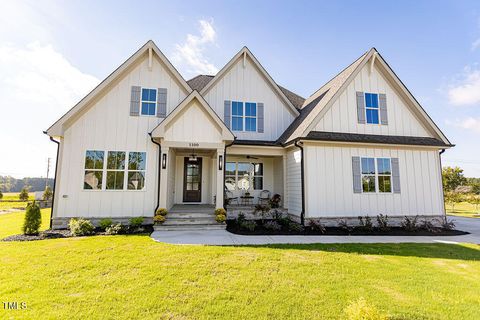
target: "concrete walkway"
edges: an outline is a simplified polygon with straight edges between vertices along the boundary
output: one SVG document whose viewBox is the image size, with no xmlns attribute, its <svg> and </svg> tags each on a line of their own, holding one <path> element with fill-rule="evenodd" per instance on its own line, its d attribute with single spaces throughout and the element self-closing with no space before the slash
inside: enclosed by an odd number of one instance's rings
<svg viewBox="0 0 480 320">
<path fill-rule="evenodd" d="M 456 229 L 469 232 L 471 234 L 459 236 L 298 236 L 294 235 L 262 236 L 247 236 L 234 234 L 224 230 L 196 231 L 156 231 L 151 234 L 154 241 L 175 244 L 216 245 L 253 245 L 276 244 L 296 244 L 319 243 L 454 243 L 463 242 L 480 244 L 480 219 L 476 218 L 448 217 L 455 221 Z"/>
</svg>

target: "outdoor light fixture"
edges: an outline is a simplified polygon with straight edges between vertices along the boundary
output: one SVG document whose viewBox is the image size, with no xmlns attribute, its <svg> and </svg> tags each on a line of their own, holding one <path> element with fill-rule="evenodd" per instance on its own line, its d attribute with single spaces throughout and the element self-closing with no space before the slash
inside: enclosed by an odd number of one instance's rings
<svg viewBox="0 0 480 320">
<path fill-rule="evenodd" d="M 193 150 L 192 149 L 192 153 L 189 158 L 189 161 L 196 162 L 197 160 L 197 156 L 195 154 Z"/>
<path fill-rule="evenodd" d="M 165 152 L 163 155 L 162 153 L 162 169 L 166 169 L 167 155 Z"/>
<path fill-rule="evenodd" d="M 223 155 L 219 155 L 219 170 L 221 171 L 223 168 Z"/>
</svg>

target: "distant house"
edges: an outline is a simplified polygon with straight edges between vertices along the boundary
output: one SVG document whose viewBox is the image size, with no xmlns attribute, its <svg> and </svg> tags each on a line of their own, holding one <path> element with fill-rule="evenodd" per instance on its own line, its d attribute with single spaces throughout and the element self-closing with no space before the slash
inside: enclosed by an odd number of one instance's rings
<svg viewBox="0 0 480 320">
<path fill-rule="evenodd" d="M 248 48 L 244 47 L 215 75 L 199 75 L 186 82 L 153 42 L 149 41 L 45 132 L 59 144 L 53 219 L 54 227 L 63 227 L 71 217 L 86 217 L 92 219 L 107 217 L 122 219 L 135 216 L 153 217 L 155 210 L 163 207 L 173 211 L 181 207 L 191 213 L 223 207 L 226 194 L 230 201 L 227 212 L 250 207 L 263 199 L 279 193 L 282 208 L 298 220 L 321 218 L 326 220 L 355 219 L 360 215 L 386 214 L 393 218 L 414 215 L 437 217 L 444 214 L 440 159 L 440 151 L 453 146 L 392 70 L 375 48 L 369 50 L 306 99 L 278 85 L 267 72 Z"/>
</svg>

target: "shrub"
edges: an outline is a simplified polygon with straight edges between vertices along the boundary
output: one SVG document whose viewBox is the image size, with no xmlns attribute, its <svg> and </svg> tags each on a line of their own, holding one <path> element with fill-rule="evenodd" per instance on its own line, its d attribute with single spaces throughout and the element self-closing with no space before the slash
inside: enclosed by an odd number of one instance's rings
<svg viewBox="0 0 480 320">
<path fill-rule="evenodd" d="M 154 219 L 154 223 L 158 224 L 162 224 L 166 221 L 166 217 L 163 215 L 155 215 L 153 221 Z"/>
<path fill-rule="evenodd" d="M 420 228 L 433 233 L 437 232 L 437 228 L 435 226 L 430 220 L 426 219 L 424 219 L 420 224 Z"/>
<path fill-rule="evenodd" d="M 216 215 L 215 218 L 216 222 L 220 223 L 224 223 L 226 220 L 226 216 L 224 215 Z"/>
<path fill-rule="evenodd" d="M 288 216 L 284 217 L 282 217 L 278 219 L 277 218 L 277 222 L 281 225 L 285 227 L 288 227 L 292 222 L 291 218 Z"/>
<path fill-rule="evenodd" d="M 346 319 L 351 320 L 385 320 L 388 318 L 383 314 L 374 306 L 368 304 L 362 297 L 356 301 L 351 303 L 345 310 Z"/>
<path fill-rule="evenodd" d="M 358 218 L 359 220 L 359 228 L 364 231 L 368 232 L 372 232 L 373 230 L 373 224 L 370 217 L 368 215 L 364 217 L 359 216 Z"/>
<path fill-rule="evenodd" d="M 412 217 L 405 216 L 405 217 L 401 223 L 401 227 L 407 231 L 409 232 L 413 232 L 417 230 L 418 228 L 417 222 L 418 218 L 418 216 Z"/>
<path fill-rule="evenodd" d="M 1 190 L 0 191 L 0 201 L 3 197 L 3 194 Z"/>
<path fill-rule="evenodd" d="M 142 217 L 134 217 L 129 220 L 129 225 L 131 229 L 137 229 L 141 227 L 144 221 L 144 218 Z"/>
<path fill-rule="evenodd" d="M 276 209 L 270 211 L 270 214 L 272 218 L 273 219 L 277 221 L 283 217 L 283 213 L 280 211 Z"/>
<path fill-rule="evenodd" d="M 442 228 L 446 230 L 453 230 L 455 228 L 455 224 L 453 220 L 448 221 L 446 217 L 445 218 L 440 220 L 439 223 Z"/>
<path fill-rule="evenodd" d="M 34 235 L 38 234 L 41 223 L 41 216 L 40 207 L 36 203 L 34 200 L 33 202 L 28 204 L 26 208 L 26 212 L 24 220 L 24 222 L 22 230 L 24 234 L 29 235 Z"/>
<path fill-rule="evenodd" d="M 254 231 L 257 225 L 255 221 L 248 220 L 244 220 L 240 225 L 241 228 L 246 229 L 250 231 Z"/>
<path fill-rule="evenodd" d="M 120 223 L 118 224 L 113 224 L 107 227 L 105 231 L 106 234 L 109 235 L 114 235 L 123 233 L 126 231 L 124 226 Z"/>
<path fill-rule="evenodd" d="M 270 230 L 277 231 L 281 230 L 282 227 L 277 221 L 273 220 L 269 220 L 271 221 L 266 221 L 263 225 L 264 228 Z"/>
<path fill-rule="evenodd" d="M 310 229 L 314 231 L 318 231 L 323 234 L 326 232 L 326 228 L 325 227 L 321 222 L 320 220 L 311 220 L 310 219 L 309 224 Z"/>
<path fill-rule="evenodd" d="M 24 201 L 28 201 L 29 196 L 28 192 L 28 188 L 27 187 L 23 187 L 19 195 L 19 200 Z"/>
<path fill-rule="evenodd" d="M 347 220 L 343 219 L 342 219 L 338 221 L 338 227 L 343 230 L 347 232 L 351 232 L 353 228 L 348 225 Z"/>
<path fill-rule="evenodd" d="M 157 215 L 166 216 L 168 212 L 166 208 L 160 208 L 156 211 L 155 215 Z"/>
<path fill-rule="evenodd" d="M 378 227 L 380 231 L 387 231 L 391 228 L 390 227 L 388 224 L 388 217 L 387 215 L 379 214 L 376 218 Z"/>
<path fill-rule="evenodd" d="M 245 220 L 246 222 L 246 217 L 244 213 L 243 214 L 242 212 L 238 214 L 236 221 L 238 225 L 241 225 Z"/>
<path fill-rule="evenodd" d="M 99 221 L 99 225 L 100 229 L 104 230 L 104 231 L 113 224 L 113 223 L 112 219 L 108 218 L 104 218 Z"/>
<path fill-rule="evenodd" d="M 69 223 L 69 227 L 72 235 L 75 236 L 82 236 L 94 234 L 95 227 L 94 226 L 91 222 L 90 220 L 85 219 L 81 218 L 77 219 L 78 218 L 72 218 Z"/>
<path fill-rule="evenodd" d="M 42 196 L 42 199 L 48 201 L 52 198 L 53 194 L 53 193 L 50 187 L 48 185 L 45 189 L 45 190 Z"/>
<path fill-rule="evenodd" d="M 269 204 L 271 208 L 278 208 L 280 207 L 281 197 L 279 194 L 275 194 L 269 201 Z"/>
<path fill-rule="evenodd" d="M 218 216 L 218 215 L 222 215 L 226 216 L 227 213 L 225 209 L 223 208 L 217 208 L 215 211 L 215 215 Z"/>
<path fill-rule="evenodd" d="M 304 230 L 304 226 L 300 224 L 293 221 L 291 221 L 291 222 L 288 226 L 289 230 L 293 232 L 303 232 Z"/>
</svg>

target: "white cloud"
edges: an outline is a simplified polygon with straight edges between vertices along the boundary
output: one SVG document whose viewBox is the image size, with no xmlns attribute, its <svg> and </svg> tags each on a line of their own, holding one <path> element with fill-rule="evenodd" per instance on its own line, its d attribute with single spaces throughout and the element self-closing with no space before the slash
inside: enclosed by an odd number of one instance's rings
<svg viewBox="0 0 480 320">
<path fill-rule="evenodd" d="M 187 73 L 198 74 L 214 74 L 218 72 L 218 68 L 204 57 L 203 53 L 208 45 L 212 45 L 216 44 L 216 31 L 213 25 L 213 21 L 199 20 L 199 28 L 200 36 L 189 34 L 188 33 L 187 38 L 183 44 L 176 44 L 176 48 L 172 60 L 182 68 L 185 68 Z"/>
<path fill-rule="evenodd" d="M 2 123 L 0 130 L 0 150 L 7 155 L 0 158 L 0 175 L 8 174 L 20 177 L 27 176 L 37 176 L 45 172 L 46 162 L 47 157 L 55 157 L 55 147 L 42 132 L 99 83 L 98 79 L 90 75 L 82 73 L 50 45 L 42 45 L 38 43 L 33 43 L 24 47 L 12 45 L 4 45 L 0 46 L 0 103 L 0 116 Z"/>
<path fill-rule="evenodd" d="M 480 38 L 477 39 L 473 42 L 471 46 L 471 50 L 474 51 L 480 47 Z"/>
<path fill-rule="evenodd" d="M 448 97 L 451 104 L 459 106 L 466 105 L 472 105 L 480 103 L 480 70 L 477 68 L 465 67 L 464 71 L 459 81 L 448 89 Z"/>
<path fill-rule="evenodd" d="M 446 123 L 453 126 L 464 129 L 470 130 L 475 132 L 480 133 L 480 118 L 469 117 L 462 120 L 458 119 L 454 121 L 446 120 Z"/>
</svg>

